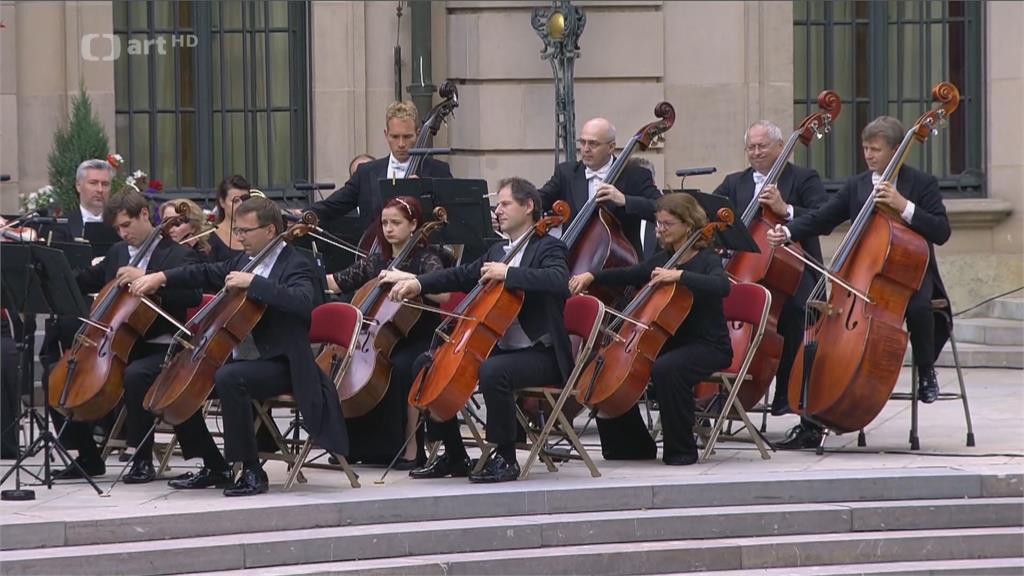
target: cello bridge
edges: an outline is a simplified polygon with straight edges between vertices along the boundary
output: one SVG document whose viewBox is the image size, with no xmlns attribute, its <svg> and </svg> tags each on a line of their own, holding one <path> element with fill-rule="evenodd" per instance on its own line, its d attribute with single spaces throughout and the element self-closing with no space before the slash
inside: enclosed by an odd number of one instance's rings
<svg viewBox="0 0 1024 576">
<path fill-rule="evenodd" d="M 811 300 L 806 303 L 806 306 L 815 310 L 822 315 L 832 316 L 841 315 L 843 312 L 842 308 L 836 308 L 828 304 L 828 302 L 817 300 Z"/>
<path fill-rule="evenodd" d="M 99 345 L 94 341 L 82 334 L 79 334 L 75 336 L 76 343 L 86 346 L 95 348 Z"/>
<path fill-rule="evenodd" d="M 182 338 L 176 335 L 173 339 L 184 348 L 191 351 L 195 348 L 189 341 Z"/>
</svg>

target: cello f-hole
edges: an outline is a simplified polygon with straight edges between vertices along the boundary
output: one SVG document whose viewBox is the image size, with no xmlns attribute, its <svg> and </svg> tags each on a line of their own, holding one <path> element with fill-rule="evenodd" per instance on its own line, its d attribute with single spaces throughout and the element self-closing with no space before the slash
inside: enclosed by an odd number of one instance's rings
<svg viewBox="0 0 1024 576">
<path fill-rule="evenodd" d="M 847 316 L 845 323 L 845 328 L 851 331 L 855 330 L 860 323 L 854 317 L 855 308 L 858 304 L 858 302 L 851 292 L 847 292 L 847 297 L 849 301 Z"/>
</svg>

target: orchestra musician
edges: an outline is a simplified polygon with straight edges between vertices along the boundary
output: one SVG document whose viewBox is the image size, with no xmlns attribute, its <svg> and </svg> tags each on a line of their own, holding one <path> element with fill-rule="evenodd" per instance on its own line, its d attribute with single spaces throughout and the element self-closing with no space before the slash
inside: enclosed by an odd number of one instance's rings
<svg viewBox="0 0 1024 576">
<path fill-rule="evenodd" d="M 346 420 L 351 446 L 350 461 L 377 464 L 387 464 L 402 446 L 405 438 L 412 434 L 418 422 L 418 412 L 406 400 L 414 380 L 413 363 L 419 355 L 427 351 L 440 318 L 434 312 L 423 312 L 409 334 L 396 345 L 390 354 L 391 371 L 390 386 L 378 406 L 364 415 Z M 387 202 L 381 212 L 379 233 L 382 250 L 357 261 L 346 269 L 326 276 L 330 291 L 338 293 L 351 293 L 375 278 L 386 284 L 440 270 L 445 267 L 439 250 L 428 245 L 415 248 L 409 258 L 394 270 L 386 270 L 394 257 L 404 249 L 424 220 L 420 202 L 411 196 L 399 196 Z M 426 462 L 421 441 L 409 444 L 393 468 L 407 470 Z M 426 297 L 436 303 L 445 303 L 449 294 L 432 294 Z"/>
<path fill-rule="evenodd" d="M 313 204 L 311 208 L 323 222 L 342 217 L 357 207 L 364 227 L 380 213 L 382 200 L 378 181 L 385 178 L 404 179 L 411 159 L 410 152 L 418 136 L 419 126 L 417 109 L 411 101 L 395 101 L 387 107 L 385 117 L 386 125 L 385 134 L 390 151 L 389 156 L 360 164 L 345 184 L 326 198 Z M 448 163 L 425 157 L 416 176 L 428 178 L 453 178 Z"/>
<path fill-rule="evenodd" d="M 661 197 L 661 192 L 654 183 L 652 172 L 638 165 L 628 164 L 614 184 L 604 181 L 615 159 L 613 155 L 616 144 L 616 128 L 605 118 L 594 118 L 584 123 L 577 141 L 582 159 L 563 162 L 557 165 L 551 178 L 539 190 L 545 209 L 549 209 L 558 200 L 566 201 L 571 208 L 573 218 L 587 201 L 594 197 L 612 212 L 621 224 L 624 234 L 639 254 L 643 254 L 640 220 L 654 220 L 654 202 Z"/>
<path fill-rule="evenodd" d="M 150 294 L 165 286 L 175 288 L 200 288 L 214 293 L 223 288 L 245 290 L 248 298 L 267 307 L 249 336 L 234 349 L 233 358 L 215 373 L 215 390 L 220 399 L 224 425 L 224 456 L 228 461 L 242 463 L 243 470 L 234 485 L 224 490 L 224 496 L 243 496 L 265 493 L 270 485 L 258 457 L 252 401 L 287 393 L 294 395 L 307 430 L 320 447 L 342 455 L 348 454 L 348 439 L 336 390 L 327 377 L 315 364 L 310 345 L 309 334 L 312 311 L 320 299 L 317 289 L 319 282 L 311 262 L 294 248 L 282 242 L 251 274 L 240 270 L 285 230 L 281 210 L 272 200 L 253 196 L 235 207 L 233 232 L 245 252 L 223 262 L 194 264 L 143 276 L 130 285 L 133 294 Z M 214 485 L 205 467 L 200 473 L 169 483 L 179 489 L 203 488 Z"/>
<path fill-rule="evenodd" d="M 745 150 L 750 168 L 728 175 L 713 193 L 728 197 L 741 212 L 755 196 L 762 210 L 769 210 L 788 222 L 821 206 L 827 199 L 823 183 L 815 170 L 787 162 L 778 180 L 778 186 L 764 186 L 765 180 L 784 148 L 785 142 L 781 129 L 771 121 L 761 120 L 752 124 L 747 130 L 744 137 Z M 771 409 L 773 415 L 789 414 L 788 384 L 791 368 L 802 341 L 805 315 L 804 304 L 820 275 L 810 267 L 806 267 L 797 292 L 785 304 L 778 320 L 777 332 L 783 337 L 783 347 L 776 375 L 776 383 Z M 809 235 L 801 240 L 800 245 L 804 252 L 818 262 L 822 259 L 818 235 Z"/>
<path fill-rule="evenodd" d="M 663 195 L 656 203 L 656 233 L 662 249 L 637 265 L 575 275 L 568 285 L 572 293 L 579 294 L 592 285 L 642 285 L 679 282 L 693 293 L 693 303 L 689 313 L 675 334 L 665 344 L 653 365 L 651 379 L 659 402 L 664 441 L 662 461 L 668 465 L 690 465 L 698 460 L 697 446 L 694 438 L 695 404 L 694 387 L 713 373 L 729 366 L 732 359 L 731 342 L 723 311 L 723 299 L 729 294 L 730 284 L 718 255 L 701 239 L 682 258 L 682 269 L 667 269 L 662 267 L 672 255 L 684 246 L 691 234 L 707 225 L 707 217 L 693 196 L 683 193 Z M 637 405 L 618 418 L 596 419 L 605 460 L 626 459 L 653 459 L 656 455 L 656 446 L 644 423 Z"/>
<path fill-rule="evenodd" d="M 480 472 L 474 473 L 460 434 L 457 417 L 441 423 L 428 420 L 428 439 L 444 441 L 445 453 L 430 465 L 410 471 L 412 478 L 469 477 L 470 482 L 497 482 L 517 480 L 520 470 L 515 453 L 516 429 L 514 389 L 549 382 L 565 382 L 572 367 L 572 354 L 563 316 L 568 280 L 567 248 L 561 241 L 549 235 L 533 237 L 508 265 L 501 263 L 511 246 L 528 234 L 534 234 L 534 226 L 541 216 L 541 198 L 535 187 L 524 179 L 514 177 L 502 180 L 498 186 L 496 212 L 501 228 L 511 240 L 495 243 L 478 261 L 448 269 L 440 270 L 397 282 L 391 290 L 390 297 L 397 301 L 419 295 L 472 290 L 479 282 L 503 281 L 505 289 L 523 292 L 525 299 L 517 318 L 501 338 L 489 358 L 484 361 L 479 370 L 479 389 L 483 395 L 487 410 L 486 431 L 488 440 L 496 446 L 495 453 Z M 414 374 L 429 364 L 430 360 L 425 354 L 417 361 Z"/>
<path fill-rule="evenodd" d="M 204 231 L 206 220 L 206 216 L 202 209 L 193 201 L 186 199 L 178 199 L 164 202 L 160 207 L 161 220 L 177 215 L 176 207 L 182 203 L 188 205 L 187 221 L 170 228 L 169 235 L 173 241 L 180 243 L 193 250 L 202 261 L 209 261 L 213 256 L 209 239 L 210 235 L 194 238 L 198 234 Z M 216 234 L 215 230 L 210 234 Z"/>
<path fill-rule="evenodd" d="M 104 218 L 117 232 L 123 240 L 110 248 L 102 262 L 80 272 L 75 276 L 80 288 L 85 293 L 99 292 L 105 284 L 115 280 L 121 286 L 145 275 L 198 261 L 194 252 L 167 237 L 154 244 L 149 254 L 143 254 L 137 267 L 129 265 L 154 229 L 150 219 L 149 202 L 143 195 L 133 190 L 127 189 L 110 197 L 104 207 Z M 144 440 L 154 418 L 142 408 L 145 393 L 158 375 L 172 337 L 178 329 L 162 318 L 157 318 L 145 335 L 132 349 L 124 376 L 127 443 L 136 448 L 133 464 L 123 480 L 129 484 L 151 482 L 155 477 L 152 456 L 152 436 Z M 226 471 L 226 465 L 208 433 L 200 415 L 175 428 L 186 459 L 199 455 L 207 466 Z M 103 475 L 105 467 L 92 435 L 90 425 L 84 422 L 68 421 L 61 438 L 67 448 L 78 448 L 78 465 L 89 475 Z M 163 289 L 155 293 L 161 307 L 179 321 L 185 321 L 186 308 L 200 304 L 201 294 L 195 289 Z M 81 474 L 77 467 L 71 466 L 56 474 L 58 478 L 78 478 Z M 64 418 L 54 410 L 54 425 L 60 430 Z"/>
<path fill-rule="evenodd" d="M 935 261 L 934 244 L 942 245 L 950 238 L 951 230 L 936 177 L 905 165 L 900 168 L 895 186 L 889 182 L 881 182 L 881 176 L 891 161 L 904 136 L 904 129 L 899 119 L 881 115 L 866 126 L 861 135 L 863 154 L 868 170 L 850 178 L 842 189 L 817 210 L 799 216 L 784 226 L 780 225 L 768 234 L 769 240 L 776 245 L 801 241 L 811 236 L 827 234 L 845 221 L 854 220 L 867 201 L 892 209 L 916 232 L 928 242 L 930 256 L 927 270 L 920 288 L 910 299 L 905 315 L 915 362 L 919 373 L 918 392 L 921 402 L 930 403 L 938 399 L 939 389 L 933 364 L 949 336 L 945 322 L 936 323 L 931 306 L 932 298 L 945 298 L 945 290 Z M 820 442 L 823 429 L 807 419 L 802 419 L 801 423 L 789 431 L 786 441 L 775 445 L 781 449 L 815 448 Z"/>
<path fill-rule="evenodd" d="M 235 226 L 234 211 L 238 204 L 248 197 L 252 187 L 245 177 L 236 174 L 222 180 L 217 186 L 216 230 L 209 238 L 209 243 L 211 247 L 210 260 L 216 262 L 227 260 L 243 252 L 239 240 L 235 238 L 232 230 Z"/>
</svg>

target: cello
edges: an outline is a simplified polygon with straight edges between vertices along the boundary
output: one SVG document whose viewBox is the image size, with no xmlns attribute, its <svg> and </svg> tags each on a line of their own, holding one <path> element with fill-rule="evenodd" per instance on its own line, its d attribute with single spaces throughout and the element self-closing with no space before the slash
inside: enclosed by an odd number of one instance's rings
<svg viewBox="0 0 1024 576">
<path fill-rule="evenodd" d="M 216 371 L 227 362 L 236 346 L 249 335 L 256 326 L 266 309 L 266 304 L 259 304 L 247 298 L 247 290 L 228 289 L 224 287 L 190 319 L 186 326 L 188 333 L 181 331 L 174 337 L 174 342 L 168 352 L 160 374 L 149 390 L 143 402 L 144 407 L 170 425 L 179 425 L 198 411 L 214 388 Z M 290 241 L 305 234 L 318 223 L 314 212 L 305 212 L 300 223 L 293 225 L 271 241 L 243 268 L 241 272 L 253 272 L 281 243 Z"/>
<path fill-rule="evenodd" d="M 829 276 L 825 276 L 817 284 L 808 301 L 808 306 L 821 312 L 815 323 L 807 329 L 788 384 L 791 399 L 799 399 L 793 410 L 838 433 L 860 430 L 876 417 L 890 397 L 902 367 L 909 336 L 903 326 L 905 312 L 910 298 L 921 286 L 929 261 L 928 242 L 904 222 L 901 216 L 887 207 L 877 206 L 870 197 L 865 203 L 836 252 L 829 267 L 831 274 L 844 280 L 849 286 L 834 287 L 826 302 L 821 301 Z M 921 116 L 907 132 L 882 175 L 882 180 L 895 184 L 901 167 L 913 142 L 924 142 L 959 106 L 959 92 L 953 84 L 944 81 L 933 88 L 932 97 L 939 105 Z"/>
<path fill-rule="evenodd" d="M 801 252 L 798 246 L 774 248 L 767 239 L 767 232 L 785 222 L 772 211 L 762 209 L 755 193 L 740 216 L 761 252 L 739 252 L 723 262 L 726 271 L 736 282 L 759 283 L 771 292 L 771 307 L 762 341 L 751 363 L 749 370 L 752 380 L 741 387 L 738 397 L 745 410 L 750 410 L 765 394 L 776 374 L 783 348 L 783 339 L 777 329 L 778 321 L 785 303 L 798 291 L 804 271 L 804 262 L 797 256 Z M 835 91 L 825 90 L 820 93 L 818 99 L 819 111 L 808 115 L 791 135 L 769 172 L 762 188 L 776 185 L 797 143 L 808 146 L 813 138 L 821 139 L 829 130 L 841 112 L 841 99 Z M 748 349 L 753 336 L 754 327 L 746 324 L 729 322 L 729 329 L 734 351 Z"/>
<path fill-rule="evenodd" d="M 95 299 L 89 316 L 75 334 L 72 346 L 66 351 L 50 373 L 48 401 L 51 406 L 75 421 L 90 421 L 99 419 L 110 413 L 122 398 L 124 389 L 123 378 L 131 352 L 138 340 L 142 339 L 158 315 L 168 317 L 147 298 L 131 295 L 126 286 L 117 285 L 117 279 L 113 279 L 104 286 Z M 176 206 L 177 214 L 167 219 L 150 233 L 128 266 L 137 267 L 151 252 L 172 227 L 187 220 L 188 206 L 183 202 Z"/>
<path fill-rule="evenodd" d="M 562 240 L 569 249 L 569 262 L 570 276 L 588 272 L 592 273 L 609 268 L 630 266 L 638 263 L 638 255 L 633 245 L 626 237 L 618 220 L 609 210 L 598 203 L 595 198 L 590 198 L 580 209 L 562 235 Z M 657 143 L 675 122 L 675 110 L 669 102 L 661 102 L 654 108 L 654 115 L 660 119 L 644 126 L 633 135 L 609 169 L 605 182 L 613 185 L 625 168 L 632 154 L 638 150 L 646 150 Z M 617 291 L 603 286 L 589 292 L 607 304 L 613 304 L 622 295 Z"/>
<path fill-rule="evenodd" d="M 427 147 L 430 138 L 436 136 L 440 128 L 454 112 L 454 109 L 458 107 L 458 89 L 454 82 L 446 79 L 438 89 L 438 94 L 443 100 L 431 109 L 423 123 L 414 145 L 415 149 Z M 379 219 L 367 227 L 359 241 L 358 246 L 359 250 L 368 253 L 379 253 L 381 248 L 378 243 L 377 229 L 379 225 Z M 418 172 L 426 155 L 418 154 L 411 156 L 404 178 L 414 177 Z"/>
<path fill-rule="evenodd" d="M 390 359 L 393 348 L 407 336 L 420 318 L 423 310 L 418 307 L 406 306 L 387 299 L 388 290 L 381 286 L 379 277 L 370 280 L 359 289 L 352 298 L 352 304 L 360 309 L 365 325 L 349 352 L 347 368 L 344 363 L 346 351 L 336 345 L 326 344 L 317 357 L 317 364 L 337 386 L 344 416 L 348 419 L 364 415 L 374 408 L 384 396 L 390 384 L 392 365 Z M 437 206 L 434 210 L 435 220 L 422 225 L 384 270 L 396 270 L 407 261 L 417 247 L 423 245 L 434 231 L 447 224 L 447 211 Z"/>
<path fill-rule="evenodd" d="M 417 375 L 409 394 L 409 403 L 438 421 L 449 421 L 465 406 L 477 386 L 479 368 L 520 312 L 525 298 L 522 292 L 505 290 L 505 282 L 489 281 L 475 287 L 435 332 L 445 342 L 434 351 L 432 364 Z M 552 228 L 560 225 L 570 217 L 569 204 L 557 200 L 552 209 L 554 213 L 540 219 L 533 227 L 533 232 L 524 235 L 500 262 L 508 264 L 524 249 L 532 236 L 544 236 Z M 443 330 L 451 323 L 453 318 L 459 318 L 450 335 L 444 335 Z"/>
<path fill-rule="evenodd" d="M 636 404 L 647 388 L 654 362 L 666 342 L 680 327 L 688 315 L 693 303 L 693 293 L 678 282 L 645 286 L 619 314 L 601 331 L 605 334 L 602 345 L 588 361 L 580 377 L 581 384 L 576 397 L 580 403 L 598 412 L 601 417 L 614 418 L 626 413 Z M 716 214 L 717 219 L 694 231 L 663 267 L 667 269 L 676 268 L 682 264 L 682 257 L 701 239 L 710 240 L 715 232 L 730 227 L 734 219 L 733 211 L 722 207 Z"/>
</svg>

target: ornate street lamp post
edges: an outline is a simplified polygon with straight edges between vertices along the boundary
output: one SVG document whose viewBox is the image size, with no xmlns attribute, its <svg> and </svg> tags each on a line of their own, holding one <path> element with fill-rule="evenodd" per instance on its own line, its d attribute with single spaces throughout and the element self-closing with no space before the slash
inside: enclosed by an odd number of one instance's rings
<svg viewBox="0 0 1024 576">
<path fill-rule="evenodd" d="M 535 8 L 532 13 L 532 26 L 545 44 L 541 54 L 542 60 L 550 60 L 555 84 L 555 119 L 556 123 L 555 154 L 555 165 L 564 160 L 576 160 L 574 97 L 574 62 L 580 55 L 579 41 L 586 23 L 586 17 L 582 9 L 574 6 L 567 0 L 553 1 L 551 8 Z"/>
</svg>

